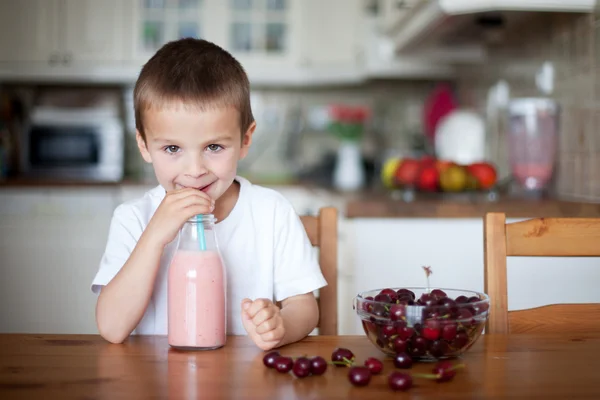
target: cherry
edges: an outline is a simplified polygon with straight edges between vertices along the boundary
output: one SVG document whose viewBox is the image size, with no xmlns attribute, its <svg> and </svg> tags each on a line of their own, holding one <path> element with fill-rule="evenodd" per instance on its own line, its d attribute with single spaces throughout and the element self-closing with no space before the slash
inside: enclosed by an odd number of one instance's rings
<svg viewBox="0 0 600 400">
<path fill-rule="evenodd" d="M 301 357 L 297 358 L 293 366 L 292 370 L 295 376 L 299 378 L 303 378 L 308 376 L 309 374 L 310 376 L 311 368 L 311 362 L 308 358 L 304 357 Z"/>
<path fill-rule="evenodd" d="M 415 332 L 413 328 L 409 327 L 403 327 L 396 330 L 397 332 L 398 337 L 405 341 L 409 339 L 413 336 Z"/>
<path fill-rule="evenodd" d="M 398 299 L 406 297 L 412 300 L 415 300 L 416 296 L 415 295 L 411 290 L 403 288 L 402 288 L 397 291 L 397 295 Z"/>
<path fill-rule="evenodd" d="M 380 304 L 374 304 L 372 308 L 372 312 L 375 316 L 380 317 L 385 317 L 387 313 L 387 312 L 384 306 Z"/>
<path fill-rule="evenodd" d="M 452 343 L 452 346 L 455 348 L 460 349 L 467 345 L 470 339 L 469 338 L 468 334 L 465 332 L 458 332 L 456 336 L 456 337 Z"/>
<path fill-rule="evenodd" d="M 354 355 L 349 349 L 343 348 L 336 348 L 332 353 L 331 359 L 335 366 L 347 366 L 354 361 Z"/>
<path fill-rule="evenodd" d="M 408 354 L 404 353 L 397 353 L 394 359 L 394 364 L 397 368 L 408 369 L 412 367 L 413 361 L 411 357 Z"/>
<path fill-rule="evenodd" d="M 289 372 L 292 369 L 293 365 L 293 361 L 290 357 L 280 356 L 275 359 L 275 368 L 278 372 L 285 373 Z"/>
<path fill-rule="evenodd" d="M 449 347 L 446 341 L 442 340 L 437 340 L 430 344 L 429 350 L 430 354 L 435 358 L 439 358 L 443 356 L 448 352 L 449 348 Z"/>
<path fill-rule="evenodd" d="M 413 338 L 411 341 L 411 350 L 410 352 L 412 357 L 419 357 L 424 356 L 427 351 L 428 347 L 429 347 L 428 342 L 425 338 L 424 338 L 420 336 Z"/>
<path fill-rule="evenodd" d="M 393 325 L 385 325 L 381 330 L 382 336 L 385 340 L 386 339 L 388 338 L 397 333 L 396 332 L 397 328 Z"/>
<path fill-rule="evenodd" d="M 462 308 L 458 310 L 458 315 L 457 319 L 461 320 L 461 322 L 463 322 L 462 320 L 471 320 L 473 316 L 473 313 L 467 308 Z"/>
<path fill-rule="evenodd" d="M 417 303 L 425 306 L 430 307 L 436 305 L 438 299 L 434 298 L 431 294 L 425 293 L 423 293 Z"/>
<path fill-rule="evenodd" d="M 316 375 L 322 375 L 327 369 L 327 363 L 325 359 L 319 356 L 316 356 L 310 359 L 310 370 L 311 374 Z"/>
<path fill-rule="evenodd" d="M 369 296 L 364 299 L 369 301 L 364 302 L 362 305 L 363 310 L 364 310 L 370 313 L 371 312 L 373 311 L 373 303 L 369 302 L 374 300 L 373 297 Z"/>
<path fill-rule="evenodd" d="M 275 362 L 276 358 L 280 356 L 280 355 L 279 351 L 274 351 L 267 353 L 263 358 L 263 363 L 266 367 L 270 368 L 274 368 L 275 366 Z"/>
<path fill-rule="evenodd" d="M 389 296 L 391 300 L 391 302 L 395 302 L 397 300 L 398 296 L 397 292 L 392 289 L 388 288 L 381 290 L 380 294 L 384 294 Z"/>
<path fill-rule="evenodd" d="M 390 309 L 390 319 L 393 321 L 399 321 L 403 319 L 406 315 L 406 310 L 405 305 L 401 304 L 394 304 Z"/>
<path fill-rule="evenodd" d="M 448 323 L 443 326 L 441 334 L 442 339 L 449 341 L 450 341 L 454 340 L 457 335 L 457 325 L 454 323 Z"/>
<path fill-rule="evenodd" d="M 440 325 L 439 321 L 435 320 L 427 320 L 423 329 L 422 334 L 424 338 L 432 341 L 438 339 L 440 335 Z"/>
<path fill-rule="evenodd" d="M 355 366 L 348 371 L 348 377 L 351 383 L 356 386 L 365 386 L 369 383 L 371 378 L 371 372 L 367 367 Z"/>
<path fill-rule="evenodd" d="M 395 326 L 397 331 L 407 326 L 407 322 L 404 320 L 399 320 L 401 321 L 396 321 L 394 322 L 394 326 Z"/>
<path fill-rule="evenodd" d="M 478 315 L 483 313 L 489 309 L 489 307 L 488 303 L 482 302 L 479 303 L 472 306 L 475 312 L 475 315 Z"/>
<path fill-rule="evenodd" d="M 407 340 L 400 337 L 396 337 L 393 342 L 393 348 L 396 353 L 401 353 L 406 352 L 408 346 L 408 342 Z"/>
<path fill-rule="evenodd" d="M 392 301 L 391 297 L 389 295 L 379 293 L 381 294 L 376 295 L 374 299 L 375 301 L 385 303 L 391 303 Z"/>
<path fill-rule="evenodd" d="M 468 303 L 472 303 L 481 301 L 482 300 L 478 297 L 476 296 L 472 296 L 468 298 Z"/>
<path fill-rule="evenodd" d="M 369 369 L 372 374 L 380 374 L 383 369 L 383 362 L 378 359 L 373 357 L 369 357 L 365 362 L 365 366 Z"/>
<path fill-rule="evenodd" d="M 448 297 L 447 296 L 447 295 L 443 290 L 439 289 L 435 289 L 430 292 L 432 297 L 436 298 L 436 300 L 437 300 Z"/>
<path fill-rule="evenodd" d="M 461 364 L 455 365 L 448 361 L 442 361 L 437 363 L 433 369 L 433 374 L 437 375 L 436 382 L 443 382 L 448 381 L 453 379 L 456 374 L 456 369 L 464 367 L 465 366 Z"/>
<path fill-rule="evenodd" d="M 397 391 L 406 391 L 412 387 L 412 377 L 408 374 L 397 371 L 393 371 L 388 377 L 388 385 L 392 390 Z"/>
<path fill-rule="evenodd" d="M 449 308 L 455 307 L 457 303 L 456 301 L 448 297 L 445 297 L 438 300 L 438 304 L 446 307 Z"/>
<path fill-rule="evenodd" d="M 420 377 L 430 379 L 434 379 L 438 382 L 443 382 L 451 380 L 456 374 L 456 370 L 464 367 L 464 364 L 460 364 L 454 365 L 448 361 L 440 361 L 434 366 L 433 370 L 433 374 L 412 374 L 416 377 Z"/>
<path fill-rule="evenodd" d="M 463 304 L 468 303 L 468 298 L 465 296 L 463 295 L 456 297 L 455 302 L 458 304 Z"/>
</svg>

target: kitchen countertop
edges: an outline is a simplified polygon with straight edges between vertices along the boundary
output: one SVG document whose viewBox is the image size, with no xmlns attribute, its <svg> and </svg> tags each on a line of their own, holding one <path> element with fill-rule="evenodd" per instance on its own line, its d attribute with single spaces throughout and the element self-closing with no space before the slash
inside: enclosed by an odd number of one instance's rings
<svg viewBox="0 0 600 400">
<path fill-rule="evenodd" d="M 538 199 L 524 199 L 501 197 L 495 201 L 478 200 L 429 198 L 407 202 L 392 199 L 389 194 L 373 194 L 357 196 L 348 200 L 346 204 L 346 218 L 482 218 L 487 212 L 505 212 L 508 218 L 563 217 L 600 217 L 600 204 L 560 200 L 548 198 Z"/>
<path fill-rule="evenodd" d="M 501 196 L 495 201 L 486 200 L 484 195 L 473 196 L 463 195 L 431 195 L 418 197 L 410 203 L 393 197 L 391 192 L 380 190 L 367 190 L 351 193 L 341 193 L 332 189 L 323 188 L 308 182 L 252 182 L 256 184 L 272 187 L 287 187 L 300 188 L 319 193 L 326 192 L 338 199 L 337 203 L 344 203 L 344 209 L 339 211 L 347 218 L 481 218 L 488 212 L 505 212 L 508 218 L 561 217 L 600 217 L 600 203 L 589 203 L 548 198 L 538 199 L 523 199 Z M 127 179 L 117 182 L 74 181 L 22 178 L 13 178 L 0 181 L 0 189 L 5 188 L 106 188 L 154 186 L 156 182 Z"/>
</svg>

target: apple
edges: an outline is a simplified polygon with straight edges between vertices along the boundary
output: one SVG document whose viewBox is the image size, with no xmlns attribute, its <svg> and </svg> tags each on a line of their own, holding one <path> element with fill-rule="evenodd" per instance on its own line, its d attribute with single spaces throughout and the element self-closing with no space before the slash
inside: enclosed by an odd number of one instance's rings
<svg viewBox="0 0 600 400">
<path fill-rule="evenodd" d="M 489 163 L 483 162 L 478 163 L 474 163 L 467 166 L 467 170 L 470 176 L 471 176 L 475 179 L 477 188 L 482 189 L 488 189 L 494 186 L 497 179 L 497 175 L 495 167 Z"/>
<path fill-rule="evenodd" d="M 406 158 L 399 163 L 395 172 L 395 179 L 397 183 L 402 186 L 410 186 L 415 185 L 417 179 L 421 168 L 419 161 L 412 158 Z"/>
<path fill-rule="evenodd" d="M 438 171 L 434 164 L 432 164 L 422 168 L 419 173 L 416 185 L 420 190 L 430 192 L 436 191 L 438 189 L 439 175 Z"/>
</svg>

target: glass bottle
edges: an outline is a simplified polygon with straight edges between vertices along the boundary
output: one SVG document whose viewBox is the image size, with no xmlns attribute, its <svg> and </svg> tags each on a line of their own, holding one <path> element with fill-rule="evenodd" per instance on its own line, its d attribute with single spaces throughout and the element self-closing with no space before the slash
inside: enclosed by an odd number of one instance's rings
<svg viewBox="0 0 600 400">
<path fill-rule="evenodd" d="M 177 248 L 169 267 L 168 276 L 168 341 L 170 346 L 185 350 L 210 350 L 219 348 L 225 345 L 226 339 L 226 273 L 218 245 L 215 229 L 215 217 L 211 214 L 197 216 L 187 221 L 179 232 Z"/>
</svg>

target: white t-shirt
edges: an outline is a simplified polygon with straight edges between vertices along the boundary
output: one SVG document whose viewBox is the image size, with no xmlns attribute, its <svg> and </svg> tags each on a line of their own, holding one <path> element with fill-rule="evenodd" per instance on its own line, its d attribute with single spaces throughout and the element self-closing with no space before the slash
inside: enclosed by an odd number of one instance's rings
<svg viewBox="0 0 600 400">
<path fill-rule="evenodd" d="M 228 334 L 237 335 L 247 334 L 241 322 L 241 300 L 246 297 L 252 299 L 263 298 L 280 301 L 292 296 L 308 293 L 327 285 L 319 266 L 316 255 L 298 215 L 288 201 L 276 191 L 252 184 L 244 178 L 235 177 L 240 184 L 239 198 L 229 216 L 215 226 L 219 248 L 227 270 L 227 322 Z M 97 273 L 92 283 L 92 290 L 96 293 L 113 278 L 127 261 L 137 242 L 165 195 L 162 185 L 147 192 L 142 198 L 124 203 L 116 208 L 111 222 L 107 245 Z M 150 335 L 167 335 L 167 271 L 176 246 L 176 239 L 164 249 L 150 304 L 134 333 Z"/>
</svg>

